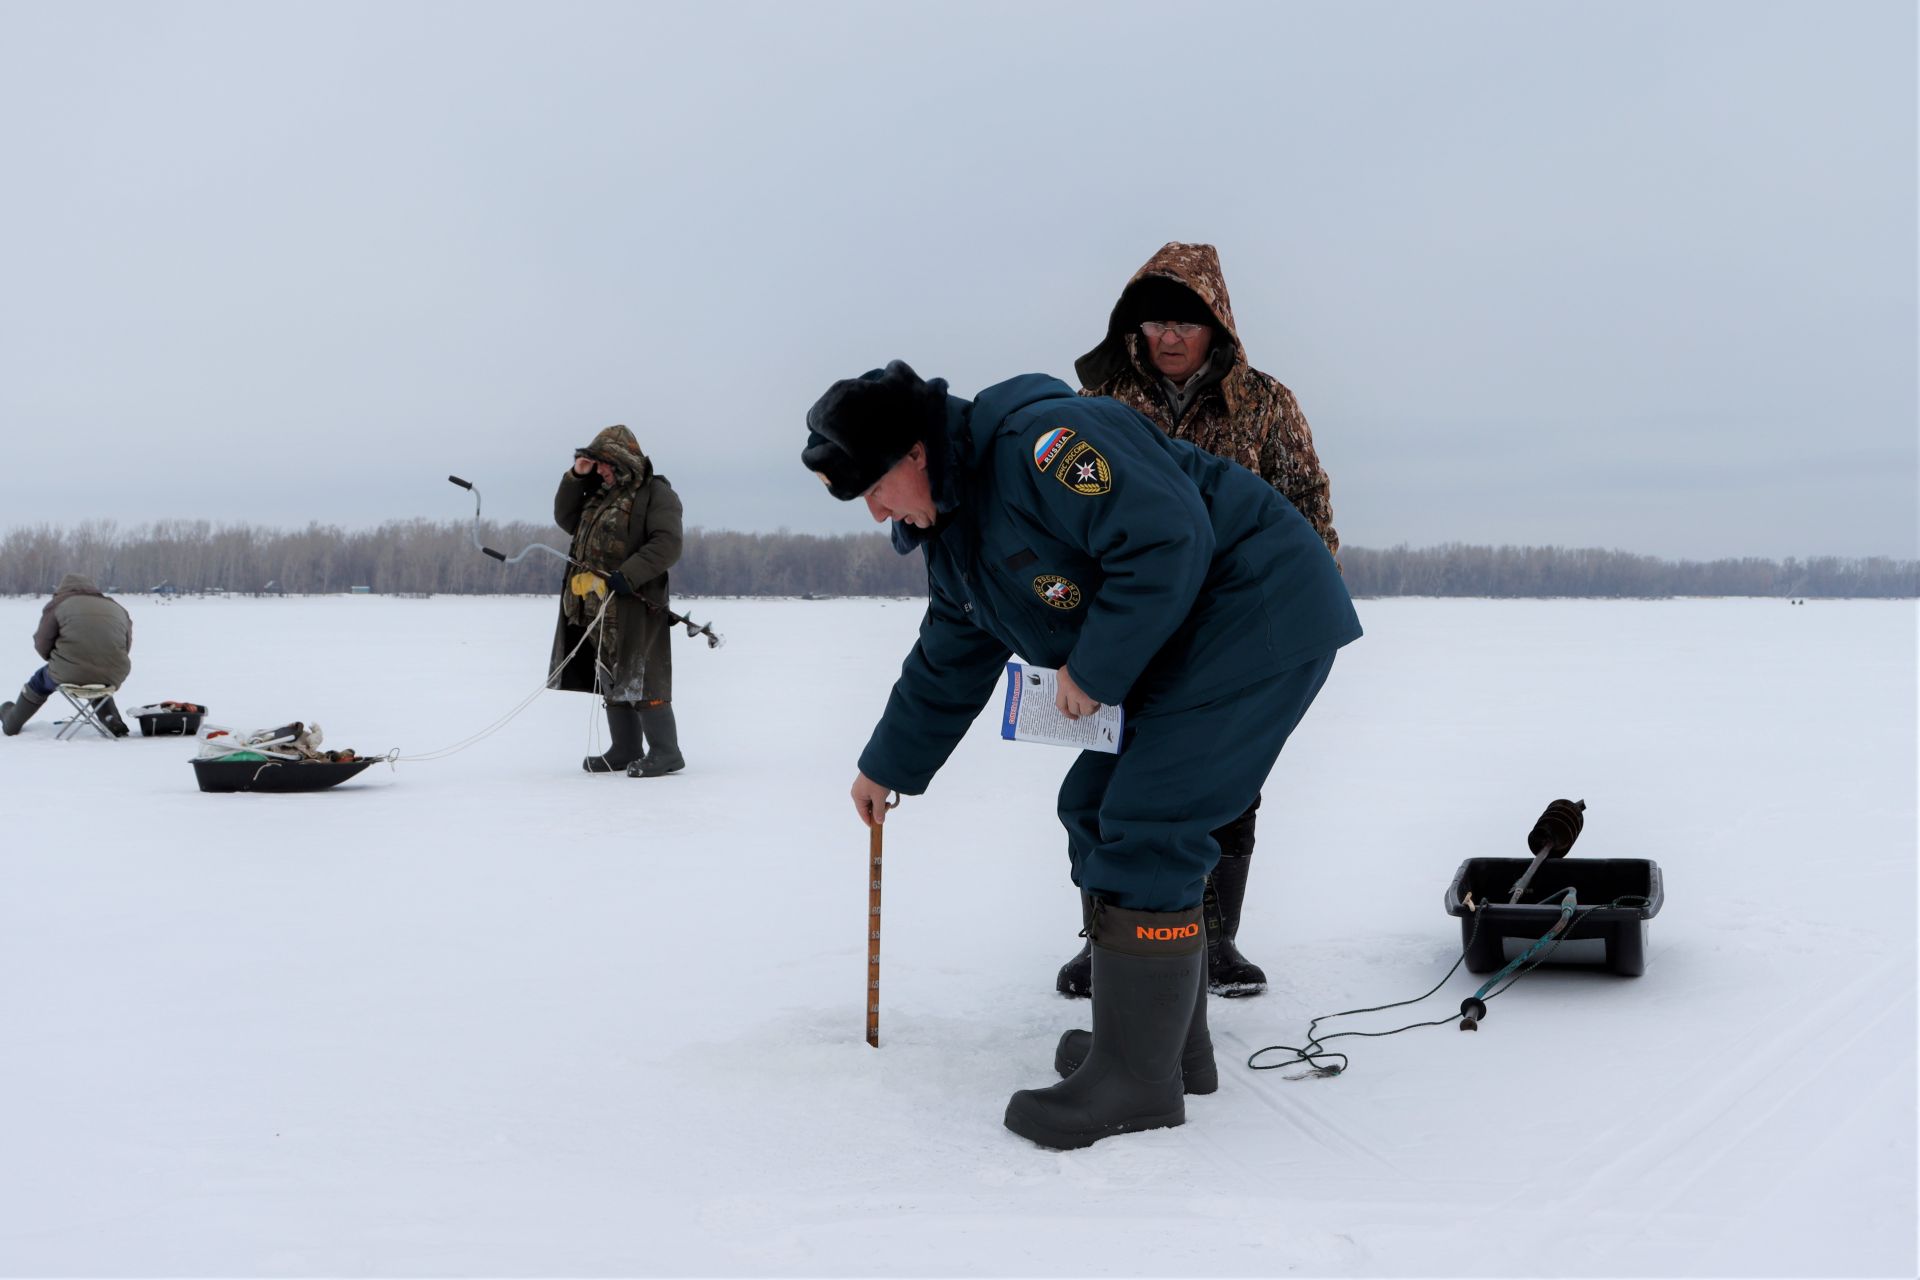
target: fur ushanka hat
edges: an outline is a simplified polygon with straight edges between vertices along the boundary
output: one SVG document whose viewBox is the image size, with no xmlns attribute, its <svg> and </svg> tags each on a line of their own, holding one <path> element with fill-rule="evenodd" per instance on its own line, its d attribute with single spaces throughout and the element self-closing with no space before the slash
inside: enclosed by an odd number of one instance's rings
<svg viewBox="0 0 1920 1280">
<path fill-rule="evenodd" d="M 835 382 L 808 410 L 809 439 L 801 457 L 804 464 L 824 481 L 834 497 L 845 502 L 860 497 L 918 444 L 934 440 L 945 427 L 946 382 L 942 379 L 922 380 L 907 363 L 895 360 L 882 369 Z"/>
</svg>

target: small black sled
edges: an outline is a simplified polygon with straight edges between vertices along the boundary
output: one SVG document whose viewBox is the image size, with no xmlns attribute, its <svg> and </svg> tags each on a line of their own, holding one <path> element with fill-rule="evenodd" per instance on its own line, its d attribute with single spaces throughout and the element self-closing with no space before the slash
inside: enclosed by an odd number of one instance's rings
<svg viewBox="0 0 1920 1280">
<path fill-rule="evenodd" d="M 197 759 L 191 760 L 200 791 L 215 793 L 251 792 L 272 793 L 314 792 L 329 789 L 352 778 L 379 760 L 379 756 L 343 762 L 315 761 Z"/>
<path fill-rule="evenodd" d="M 157 705 L 134 709 L 143 737 L 192 736 L 198 733 L 205 713 L 204 708 L 194 711 L 177 710 Z"/>
<path fill-rule="evenodd" d="M 1648 923 L 1659 911 L 1665 898 L 1658 864 L 1640 859 L 1587 859 L 1554 863 L 1554 873 L 1542 888 L 1553 892 L 1573 888 L 1581 905 L 1561 940 L 1600 939 L 1604 944 L 1604 966 L 1613 973 L 1637 977 L 1645 972 Z M 1545 934 L 1562 912 L 1559 902 L 1509 903 L 1503 899 L 1530 862 L 1522 858 L 1476 858 L 1463 861 L 1445 895 L 1447 913 L 1460 917 L 1468 971 L 1475 974 L 1493 973 L 1506 963 L 1504 941 L 1510 937 L 1529 944 Z M 1465 903 L 1468 894 L 1480 905 L 1477 935 L 1473 909 Z"/>
<path fill-rule="evenodd" d="M 1646 969 L 1647 922 L 1659 912 L 1665 898 L 1660 868 L 1649 859 L 1570 859 L 1566 856 L 1582 830 L 1585 802 L 1561 799 L 1550 804 L 1527 837 L 1534 858 L 1473 858 L 1461 863 L 1444 897 L 1448 913 L 1460 918 L 1466 968 L 1477 975 L 1508 968 L 1505 943 L 1508 938 L 1524 941 L 1523 958 L 1551 940 L 1554 950 L 1563 942 L 1585 939 L 1603 942 L 1604 966 L 1613 973 L 1639 977 Z M 1476 1022 L 1469 1013 L 1466 1026 Z"/>
</svg>

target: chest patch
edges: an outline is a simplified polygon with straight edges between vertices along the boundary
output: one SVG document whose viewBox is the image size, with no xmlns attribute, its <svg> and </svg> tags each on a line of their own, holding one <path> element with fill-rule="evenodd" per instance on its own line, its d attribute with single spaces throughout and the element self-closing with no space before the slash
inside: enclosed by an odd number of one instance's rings
<svg viewBox="0 0 1920 1280">
<path fill-rule="evenodd" d="M 1111 491 L 1112 473 L 1107 460 L 1088 442 L 1080 441 L 1063 450 L 1058 463 L 1051 472 L 1054 478 L 1075 492 L 1087 496 L 1101 496 Z"/>
<path fill-rule="evenodd" d="M 1034 577 L 1032 587 L 1042 601 L 1055 609 L 1068 610 L 1078 607 L 1082 602 L 1082 593 L 1079 587 L 1069 580 L 1057 575 L 1045 574 Z"/>
<path fill-rule="evenodd" d="M 1072 430 L 1065 428 L 1058 428 L 1044 433 L 1036 439 L 1033 449 L 1035 466 L 1043 472 L 1048 469 L 1074 434 Z"/>
</svg>

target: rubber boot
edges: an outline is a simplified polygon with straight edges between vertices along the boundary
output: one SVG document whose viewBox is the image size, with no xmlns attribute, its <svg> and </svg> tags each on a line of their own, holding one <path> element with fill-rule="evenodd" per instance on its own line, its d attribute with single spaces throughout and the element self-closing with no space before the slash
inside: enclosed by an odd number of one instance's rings
<svg viewBox="0 0 1920 1280">
<path fill-rule="evenodd" d="M 640 711 L 648 748 L 643 757 L 627 765 L 628 776 L 648 778 L 659 777 L 685 769 L 685 761 L 678 745 L 675 715 L 669 702 Z"/>
<path fill-rule="evenodd" d="M 630 704 L 607 702 L 606 713 L 611 741 L 608 751 L 601 755 L 585 757 L 582 767 L 589 773 L 623 773 L 642 753 L 642 728 L 641 713 Z"/>
<path fill-rule="evenodd" d="M 45 705 L 46 698 L 30 687 L 23 686 L 17 699 L 0 706 L 0 731 L 6 736 L 16 736 L 39 709 Z"/>
<path fill-rule="evenodd" d="M 1188 1095 L 1207 1095 L 1217 1091 L 1219 1077 L 1207 1021 L 1206 1001 L 1203 990 L 1197 992 L 1181 1055 L 1181 1066 L 1184 1092 Z M 1092 1033 L 1084 1028 L 1064 1032 L 1056 1048 L 1055 1068 L 1063 1078 L 1070 1076 L 1086 1058 L 1092 1042 Z M 1198 985 L 1205 987 L 1204 968 L 1195 966 L 1202 975 Z"/>
<path fill-rule="evenodd" d="M 1268 982 L 1263 970 L 1240 954 L 1235 942 L 1241 918 L 1254 839 L 1255 812 L 1251 810 L 1213 834 L 1222 851 L 1213 873 L 1208 877 L 1203 901 L 1208 931 L 1208 987 L 1214 994 L 1229 998 L 1256 996 L 1264 992 Z"/>
<path fill-rule="evenodd" d="M 1092 974 L 1091 963 L 1091 924 L 1094 898 L 1083 890 L 1081 896 L 1083 926 L 1081 936 L 1088 939 L 1078 953 L 1059 969 L 1056 980 L 1056 991 L 1070 998 L 1087 998 L 1091 993 Z"/>
<path fill-rule="evenodd" d="M 109 697 L 96 705 L 96 712 L 101 720 L 117 739 L 129 736 L 131 730 L 119 711 L 113 699 Z"/>
<path fill-rule="evenodd" d="M 1096 907 L 1092 931 L 1093 1029 L 1087 1057 L 1073 1075 L 1049 1088 L 1017 1091 L 1010 1099 L 1003 1122 L 1012 1131 L 1050 1149 L 1077 1149 L 1116 1134 L 1181 1125 L 1185 1118 L 1181 1057 L 1206 966 L 1199 907 L 1165 913 L 1127 910 L 1102 902 Z"/>
</svg>

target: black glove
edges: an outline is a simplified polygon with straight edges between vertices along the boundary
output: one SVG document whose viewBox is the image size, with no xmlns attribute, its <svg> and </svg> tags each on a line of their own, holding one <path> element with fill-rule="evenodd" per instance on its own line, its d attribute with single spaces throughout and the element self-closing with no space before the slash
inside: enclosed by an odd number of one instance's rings
<svg viewBox="0 0 1920 1280">
<path fill-rule="evenodd" d="M 608 576 L 608 585 L 614 594 L 620 596 L 630 596 L 636 594 L 635 588 L 628 582 L 620 572 L 615 571 Z"/>
</svg>

